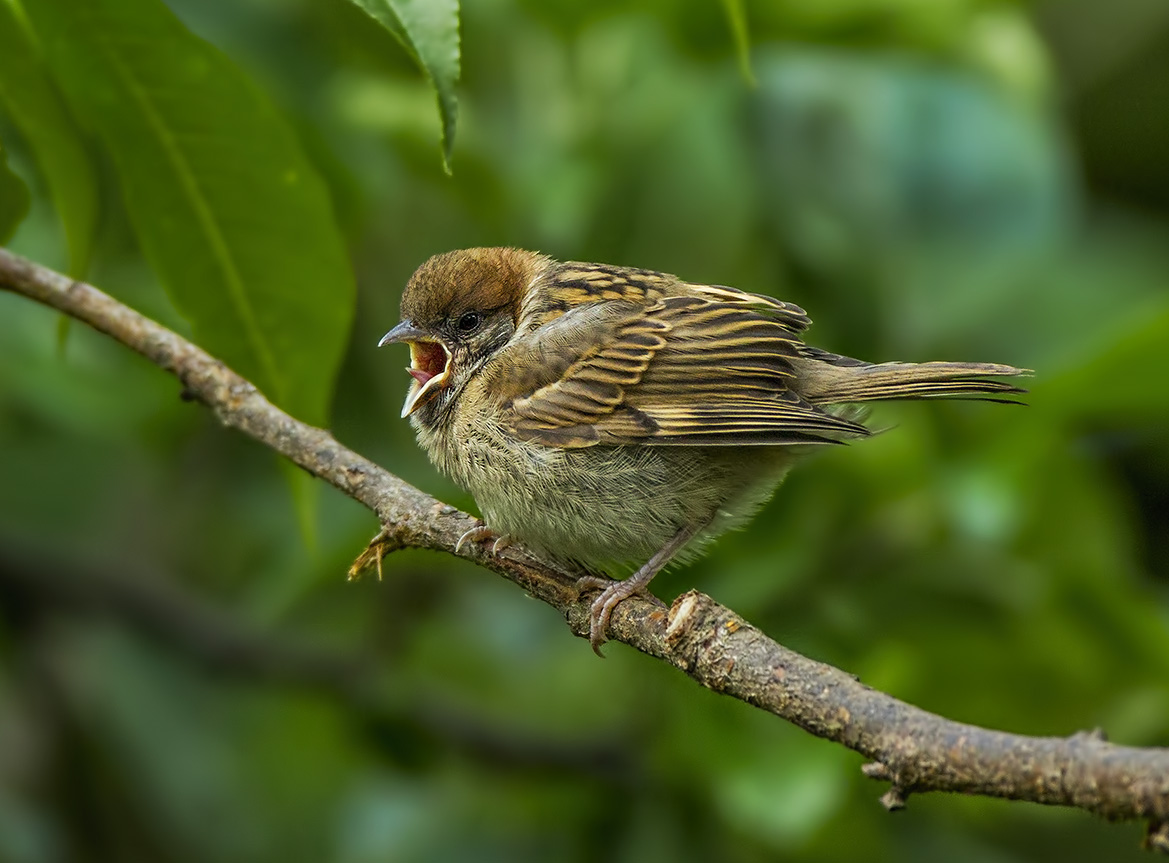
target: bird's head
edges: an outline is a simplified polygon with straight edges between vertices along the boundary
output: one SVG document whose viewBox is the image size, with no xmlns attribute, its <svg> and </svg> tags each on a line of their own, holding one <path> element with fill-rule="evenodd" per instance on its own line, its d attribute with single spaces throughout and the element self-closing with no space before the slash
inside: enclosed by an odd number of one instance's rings
<svg viewBox="0 0 1169 863">
<path fill-rule="evenodd" d="M 414 380 L 403 407 L 403 418 L 420 411 L 419 420 L 433 421 L 443 414 L 474 373 L 513 336 L 525 294 L 543 270 L 547 259 L 536 253 L 510 248 L 473 248 L 436 255 L 422 264 L 410 279 L 401 299 L 401 322 L 381 338 L 379 346 L 402 341 L 410 346 L 411 364 L 407 370 Z"/>
</svg>

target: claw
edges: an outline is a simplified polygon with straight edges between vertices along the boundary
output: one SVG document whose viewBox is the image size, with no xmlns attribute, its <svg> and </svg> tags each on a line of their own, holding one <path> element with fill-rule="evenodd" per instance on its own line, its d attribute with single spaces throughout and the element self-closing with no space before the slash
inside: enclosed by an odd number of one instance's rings
<svg viewBox="0 0 1169 863">
<path fill-rule="evenodd" d="M 606 590 L 611 586 L 617 583 L 615 580 L 595 575 L 585 575 L 580 577 L 576 580 L 575 585 L 577 592 L 577 599 L 579 599 L 580 595 L 592 589 Z"/>
<path fill-rule="evenodd" d="M 607 627 L 612 610 L 616 603 L 606 609 L 607 599 L 613 590 L 625 583 L 594 575 L 585 575 L 576 580 L 577 599 L 586 592 L 593 589 L 600 589 L 601 593 L 593 602 L 590 607 L 590 626 L 589 641 L 593 650 L 599 657 L 604 658 L 599 646 L 606 640 L 604 633 Z"/>
<path fill-rule="evenodd" d="M 615 582 L 595 576 L 584 576 L 576 581 L 578 592 L 595 587 L 603 587 L 602 591 L 590 606 L 590 627 L 589 640 L 594 652 L 603 657 L 599 647 L 607 640 L 605 633 L 608 627 L 612 613 L 616 606 L 629 597 L 639 594 L 659 605 L 664 605 L 660 600 L 648 593 L 648 586 L 654 577 L 686 543 L 705 527 L 706 522 L 681 528 L 668 543 L 649 559 L 639 570 L 625 580 Z"/>
<path fill-rule="evenodd" d="M 621 581 L 613 581 L 592 576 L 585 576 L 577 581 L 578 590 L 604 586 L 603 590 L 590 606 L 590 624 L 589 641 L 594 653 L 603 658 L 600 647 L 607 639 L 606 632 L 614 609 L 624 600 L 636 595 L 664 608 L 664 603 L 646 590 L 646 583 L 634 577 Z"/>
<path fill-rule="evenodd" d="M 464 532 L 457 542 L 455 548 L 456 555 L 460 552 L 464 544 L 469 542 L 474 543 L 494 539 L 490 552 L 494 555 L 512 543 L 509 536 L 505 534 L 498 534 L 486 525 L 479 525 Z"/>
</svg>

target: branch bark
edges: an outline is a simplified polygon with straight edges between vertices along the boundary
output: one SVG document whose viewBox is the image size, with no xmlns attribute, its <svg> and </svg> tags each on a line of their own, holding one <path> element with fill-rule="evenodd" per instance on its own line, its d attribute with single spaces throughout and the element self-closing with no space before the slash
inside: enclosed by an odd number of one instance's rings
<svg viewBox="0 0 1169 863">
<path fill-rule="evenodd" d="M 1169 749 L 1125 747 L 1107 742 L 1100 731 L 1081 732 L 1066 738 L 1021 736 L 956 722 L 909 705 L 860 683 L 854 676 L 786 649 L 730 610 L 694 590 L 679 597 L 668 611 L 638 597 L 624 601 L 615 610 L 609 636 L 677 667 L 700 684 L 767 710 L 819 737 L 838 742 L 872 760 L 864 769 L 867 776 L 892 783 L 881 802 L 890 810 L 902 808 L 911 792 L 944 791 L 1076 807 L 1111 820 L 1142 819 L 1150 825 L 1145 846 L 1169 854 Z M 254 386 L 200 348 L 94 288 L 0 249 L 0 287 L 51 306 L 113 337 L 179 378 L 186 394 L 210 407 L 222 423 L 253 437 L 373 510 L 384 529 L 354 566 L 379 563 L 384 552 L 406 547 L 429 548 L 468 558 L 497 573 L 561 612 L 574 634 L 587 639 L 589 599 L 577 596 L 574 574 L 546 564 L 513 545 L 494 555 L 472 542 L 456 553 L 457 538 L 477 523 L 473 517 L 432 498 L 337 442 L 329 432 L 301 423 L 269 403 Z"/>
</svg>

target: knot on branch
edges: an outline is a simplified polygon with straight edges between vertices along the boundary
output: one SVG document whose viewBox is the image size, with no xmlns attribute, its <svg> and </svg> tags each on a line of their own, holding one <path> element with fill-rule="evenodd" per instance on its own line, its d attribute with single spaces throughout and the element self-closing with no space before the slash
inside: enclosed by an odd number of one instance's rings
<svg viewBox="0 0 1169 863">
<path fill-rule="evenodd" d="M 862 773 L 869 778 L 881 781 L 888 781 L 892 782 L 894 778 L 892 771 L 882 762 L 871 762 L 862 766 Z"/>
<path fill-rule="evenodd" d="M 875 761 L 863 765 L 861 770 L 866 777 L 880 781 L 889 781 L 892 785 L 880 799 L 880 803 L 890 812 L 898 811 L 906 807 L 908 795 L 912 792 L 907 786 L 903 784 L 896 772 L 883 762 Z"/>
<path fill-rule="evenodd" d="M 752 653 L 753 637 L 757 631 L 736 614 L 721 606 L 699 591 L 691 590 L 678 597 L 669 609 L 664 636 L 671 661 L 710 689 L 723 692 L 742 683 L 740 664 L 756 659 Z M 761 694 L 763 688 L 757 683 L 751 686 Z"/>
<path fill-rule="evenodd" d="M 900 811 L 906 807 L 909 791 L 901 788 L 895 784 L 880 798 L 880 802 L 888 812 Z"/>
<path fill-rule="evenodd" d="M 665 636 L 668 644 L 674 645 L 688 632 L 692 629 L 695 623 L 698 600 L 700 596 L 696 591 L 689 591 L 676 599 L 670 608 Z"/>
</svg>

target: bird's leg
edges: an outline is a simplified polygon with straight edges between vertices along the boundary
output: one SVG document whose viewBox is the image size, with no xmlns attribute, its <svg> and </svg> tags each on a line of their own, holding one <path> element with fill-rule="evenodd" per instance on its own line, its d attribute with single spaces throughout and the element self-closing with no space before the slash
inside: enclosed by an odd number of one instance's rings
<svg viewBox="0 0 1169 863">
<path fill-rule="evenodd" d="M 638 593 L 646 594 L 651 600 L 663 604 L 645 590 L 655 576 L 709 521 L 685 527 L 676 534 L 638 570 L 626 579 L 615 582 L 593 576 L 585 576 L 577 580 L 578 591 L 594 587 L 604 587 L 590 607 L 590 643 L 594 652 L 601 657 L 600 646 L 606 639 L 605 633 L 613 611 L 620 602 Z"/>
<path fill-rule="evenodd" d="M 480 524 L 462 534 L 455 546 L 455 554 L 459 553 L 463 545 L 468 542 L 478 542 L 494 539 L 491 549 L 492 555 L 497 554 L 512 543 L 509 535 L 497 533 L 485 524 Z"/>
</svg>

